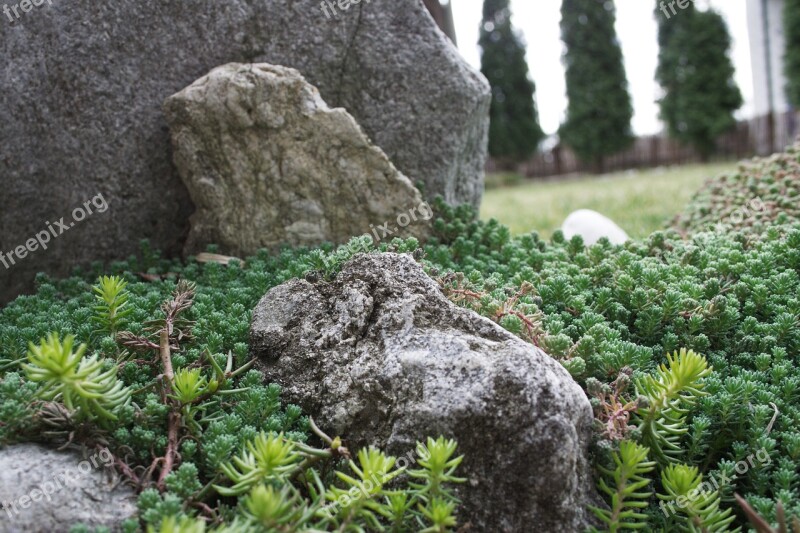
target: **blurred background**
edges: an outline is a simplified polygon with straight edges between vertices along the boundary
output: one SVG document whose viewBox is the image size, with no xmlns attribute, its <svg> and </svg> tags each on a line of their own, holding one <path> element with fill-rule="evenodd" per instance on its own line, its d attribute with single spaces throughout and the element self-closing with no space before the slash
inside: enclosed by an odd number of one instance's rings
<svg viewBox="0 0 800 533">
<path fill-rule="evenodd" d="M 794 109 L 800 101 L 800 62 L 794 57 L 800 48 L 800 3 L 796 0 L 669 0 L 549 0 L 533 2 L 526 0 L 424 0 L 440 27 L 454 40 L 465 59 L 488 78 L 493 88 L 489 173 L 482 217 L 500 219 L 518 234 L 534 230 L 548 236 L 572 211 L 588 207 L 612 218 L 633 237 L 642 237 L 663 226 L 666 218 L 679 211 L 705 179 L 736 168 L 736 161 L 781 150 L 797 135 Z"/>
</svg>

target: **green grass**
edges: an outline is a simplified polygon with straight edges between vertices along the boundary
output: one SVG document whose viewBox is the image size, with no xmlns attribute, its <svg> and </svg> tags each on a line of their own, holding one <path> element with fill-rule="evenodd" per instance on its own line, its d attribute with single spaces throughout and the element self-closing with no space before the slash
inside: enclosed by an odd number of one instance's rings
<svg viewBox="0 0 800 533">
<path fill-rule="evenodd" d="M 523 234 L 535 230 L 548 239 L 570 213 L 581 208 L 593 209 L 609 217 L 622 227 L 632 238 L 642 238 L 659 229 L 682 209 L 706 179 L 736 169 L 736 163 L 730 162 L 625 172 L 598 176 L 583 176 L 555 182 L 536 182 L 519 180 L 519 185 L 501 186 L 518 181 L 504 176 L 490 176 L 487 180 L 487 189 L 481 211 L 481 219 L 494 218 L 508 226 L 514 234 Z M 501 184 L 493 188 L 492 184 Z"/>
</svg>

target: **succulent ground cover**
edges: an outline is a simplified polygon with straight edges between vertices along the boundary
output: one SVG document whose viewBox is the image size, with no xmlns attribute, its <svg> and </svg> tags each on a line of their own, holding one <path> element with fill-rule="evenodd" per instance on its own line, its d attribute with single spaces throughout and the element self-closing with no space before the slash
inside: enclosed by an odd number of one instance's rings
<svg viewBox="0 0 800 533">
<path fill-rule="evenodd" d="M 795 365 L 800 345 L 800 229 L 796 196 L 798 155 L 795 147 L 787 153 L 743 166 L 738 173 L 713 181 L 698 194 L 675 224 L 683 231 L 668 230 L 618 248 L 602 242 L 587 248 L 578 237 L 566 242 L 558 232 L 548 244 L 533 234 L 512 239 L 506 227 L 493 223 L 475 223 L 465 211 L 451 210 L 436 225 L 443 244 L 428 246 L 426 260 L 450 297 L 489 317 L 558 358 L 584 388 L 596 408 L 597 444 L 593 453 L 601 489 L 611 507 L 596 512 L 608 530 L 635 528 L 709 530 L 734 529 L 747 523 L 745 513 L 735 500 L 734 493 L 742 495 L 755 511 L 775 523 L 779 501 L 787 514 L 799 516 L 797 455 L 800 451 L 800 376 Z"/>
<path fill-rule="evenodd" d="M 302 251 L 248 258 L 247 265 L 191 262 L 186 265 L 162 261 L 145 248 L 141 257 L 108 268 L 121 276 L 96 276 L 87 272 L 59 282 L 40 278 L 37 295 L 18 299 L 3 310 L 0 320 L 0 445 L 33 440 L 111 450 L 117 471 L 140 489 L 140 520 L 125 523 L 125 531 L 190 532 L 420 530 L 439 533 L 455 526 L 456 501 L 449 488 L 462 481 L 454 474 L 461 460 L 454 441 L 438 438 L 419 443 L 413 457 L 393 458 L 374 448 L 349 451 L 339 436 L 326 436 L 297 406 L 281 404 L 279 386 L 265 383 L 261 373 L 250 368 L 247 343 L 251 309 L 268 288 L 307 271 L 311 255 Z"/>
<path fill-rule="evenodd" d="M 380 245 L 382 251 L 413 252 L 452 300 L 486 316 L 557 358 L 584 388 L 595 409 L 597 432 L 592 454 L 599 490 L 609 505 L 594 509 L 600 528 L 611 531 L 630 529 L 721 531 L 746 527 L 748 515 L 735 499 L 737 493 L 749 503 L 749 512 L 775 524 L 780 513 L 800 517 L 800 371 L 796 362 L 800 345 L 800 225 L 796 202 L 798 154 L 797 150 L 745 167 L 703 189 L 672 228 L 620 247 L 601 242 L 586 248 L 578 237 L 566 242 L 559 232 L 547 243 L 534 234 L 513 238 L 504 225 L 476 221 L 472 209 L 439 206 L 434 239 L 422 247 L 413 239 Z M 354 451 L 351 465 L 338 437 L 324 435 L 294 406 L 281 404 L 279 387 L 263 383 L 260 374 L 248 368 L 247 334 L 251 309 L 268 289 L 296 276 L 331 277 L 346 260 L 369 244 L 357 239 L 352 247 L 261 253 L 242 262 L 168 262 L 146 247 L 139 257 L 58 280 L 39 277 L 37 294 L 19 298 L 0 312 L 0 443 L 37 438 L 111 447 L 119 459 L 118 467 L 145 488 L 140 498 L 141 525 L 163 531 L 200 531 L 202 516 L 225 524 L 206 526 L 230 532 L 245 524 L 338 530 L 376 529 L 445 531 L 455 527 L 456 504 L 446 487 L 458 481 L 456 444 L 440 439 L 421 443 L 418 465 L 401 474 L 391 460 L 377 450 Z M 319 509 L 357 485 L 362 496 L 327 517 Z M 364 489 L 368 471 L 387 481 Z M 93 384 L 88 390 L 73 389 L 74 375 Z M 174 421 L 182 420 L 176 439 Z M 173 369 L 166 369 L 165 349 Z"/>
<path fill-rule="evenodd" d="M 773 226 L 800 220 L 800 144 L 788 147 L 786 152 L 776 154 L 771 157 L 742 162 L 736 172 L 726 173 L 707 181 L 682 213 L 675 217 L 671 225 L 684 234 L 706 231 L 721 231 L 738 230 L 749 234 L 760 235 Z"/>
</svg>

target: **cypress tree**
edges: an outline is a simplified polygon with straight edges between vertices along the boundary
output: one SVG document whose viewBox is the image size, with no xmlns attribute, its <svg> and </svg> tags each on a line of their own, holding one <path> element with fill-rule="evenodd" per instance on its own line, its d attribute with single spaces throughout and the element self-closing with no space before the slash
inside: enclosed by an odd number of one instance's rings
<svg viewBox="0 0 800 533">
<path fill-rule="evenodd" d="M 603 157 L 619 151 L 629 146 L 633 138 L 631 127 L 633 109 L 620 46 L 615 29 L 616 12 L 613 0 L 562 0 L 561 35 L 566 47 L 564 58 L 568 104 L 566 119 L 559 132 L 562 140 L 573 149 L 581 160 L 594 162 L 598 171 L 602 170 Z"/>
<path fill-rule="evenodd" d="M 664 95 L 659 101 L 660 109 L 660 117 L 669 129 L 669 124 L 677 124 L 678 118 L 673 114 L 674 108 L 667 99 L 668 95 L 677 94 L 681 88 L 678 79 L 679 67 L 683 57 L 679 48 L 672 44 L 674 36 L 680 32 L 689 31 L 686 27 L 690 16 L 694 16 L 695 8 L 694 3 L 690 3 L 684 10 L 672 14 L 667 6 L 669 2 L 664 0 L 656 0 L 657 5 L 655 12 L 658 25 L 658 33 L 659 55 L 656 76 L 656 80 L 661 87 Z"/>
<path fill-rule="evenodd" d="M 665 122 L 669 134 L 680 141 L 693 146 L 704 160 L 715 151 L 717 137 L 735 125 L 734 113 L 743 103 L 742 95 L 734 79 L 735 70 L 729 55 L 731 47 L 731 38 L 723 18 L 714 10 L 698 11 L 691 6 L 667 18 L 658 7 L 655 14 L 659 22 L 659 64 L 656 77 L 663 90 L 663 95 L 659 102 L 661 119 Z"/>
<path fill-rule="evenodd" d="M 785 53 L 785 62 L 784 67 L 787 80 L 787 93 L 789 100 L 793 107 L 800 108 L 800 0 L 785 0 L 783 18 L 785 41 L 786 48 Z"/>
<path fill-rule="evenodd" d="M 544 135 L 539 124 L 537 110 L 534 98 L 535 86 L 529 75 L 529 71 L 525 56 L 525 43 L 512 26 L 509 0 L 485 0 L 479 43 L 482 49 L 482 72 L 492 86 L 492 98 L 490 116 L 489 152 L 491 156 L 505 162 L 514 162 L 523 160 L 535 152 Z"/>
</svg>

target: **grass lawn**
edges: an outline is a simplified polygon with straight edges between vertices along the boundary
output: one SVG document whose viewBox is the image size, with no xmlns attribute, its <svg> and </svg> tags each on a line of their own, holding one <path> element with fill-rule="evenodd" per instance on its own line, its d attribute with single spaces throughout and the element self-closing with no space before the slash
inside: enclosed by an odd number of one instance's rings
<svg viewBox="0 0 800 533">
<path fill-rule="evenodd" d="M 493 183 L 515 182 L 507 176 L 492 176 L 487 179 L 487 188 L 481 211 L 481 219 L 494 218 L 509 226 L 514 235 L 535 231 L 547 239 L 572 211 L 583 208 L 593 209 L 611 218 L 634 238 L 644 237 L 658 229 L 679 212 L 707 178 L 736 169 L 738 164 L 731 162 L 623 172 L 598 176 L 583 176 L 562 181 L 543 182 L 519 180 L 517 185 L 492 187 Z"/>
</svg>

